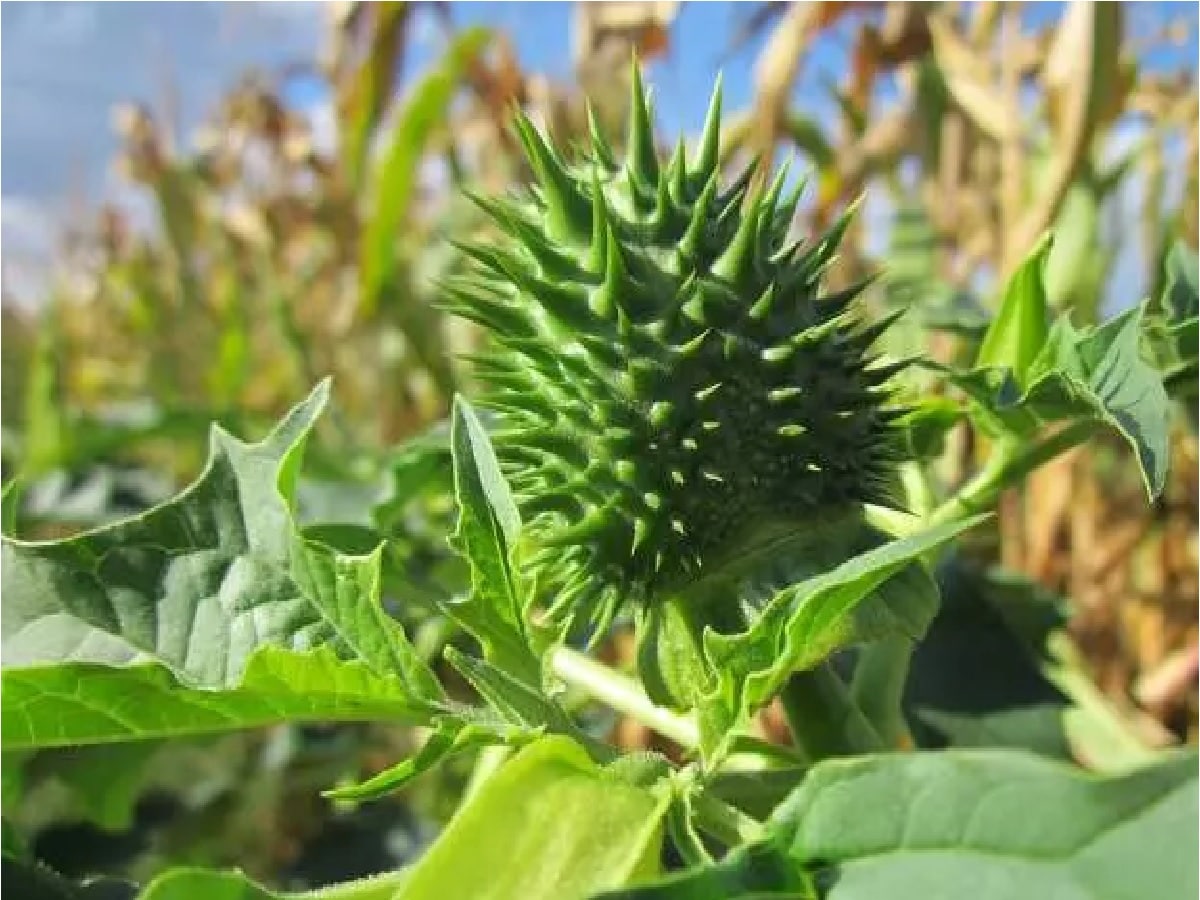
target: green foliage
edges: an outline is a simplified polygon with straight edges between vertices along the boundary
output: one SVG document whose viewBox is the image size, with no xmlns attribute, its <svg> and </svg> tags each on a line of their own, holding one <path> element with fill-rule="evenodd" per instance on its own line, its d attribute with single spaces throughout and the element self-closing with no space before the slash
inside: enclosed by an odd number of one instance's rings
<svg viewBox="0 0 1200 900">
<path fill-rule="evenodd" d="M 448 604 L 445 610 L 482 643 L 486 657 L 502 670 L 533 685 L 540 685 L 540 663 L 530 648 L 534 645 L 525 618 L 528 605 L 511 558 L 521 530 L 520 517 L 483 427 L 468 404 L 458 397 L 454 406 L 451 442 L 454 465 L 455 492 L 459 508 L 459 521 L 452 543 L 470 561 L 472 592 L 465 602 Z"/>
<path fill-rule="evenodd" d="M 381 720 L 420 722 L 431 716 L 430 706 L 412 695 L 398 677 L 375 674 L 362 662 L 341 660 L 327 647 L 302 653 L 266 645 L 250 655 L 239 682 L 216 689 L 186 686 L 165 666 L 140 664 L 125 666 L 70 663 L 4 669 L 3 745 L 5 750 L 142 740 L 223 732 L 291 721 L 348 721 Z"/>
<path fill-rule="evenodd" d="M 411 872 L 397 900 L 418 900 L 456 895 L 495 900 L 514 898 L 561 900 L 586 897 L 597 891 L 651 878 L 658 874 L 666 802 L 648 791 L 605 776 L 578 746 L 563 738 L 547 738 L 528 747 L 510 761 L 464 804 L 436 843 Z"/>
<path fill-rule="evenodd" d="M 997 314 L 985 334 L 975 362 L 975 369 L 1000 368 L 1009 370 L 1019 386 L 1028 387 L 1027 377 L 1038 355 L 1046 343 L 1049 334 L 1048 313 L 1044 285 L 1044 272 L 1047 258 L 1051 250 L 1051 240 L 1047 234 L 1011 277 L 1006 286 Z"/>
<path fill-rule="evenodd" d="M 484 29 L 470 29 L 460 33 L 441 62 L 412 89 L 387 137 L 386 145 L 371 175 L 367 196 L 371 197 L 374 207 L 365 225 L 361 246 L 361 301 L 367 314 L 373 313 L 389 290 L 395 290 L 397 233 L 405 223 L 416 188 L 423 155 L 432 132 L 444 122 L 467 64 L 479 54 L 490 36 Z M 410 335 L 415 339 L 429 338 L 427 333 Z"/>
<path fill-rule="evenodd" d="M 1189 898 L 1197 888 L 1194 855 L 1197 833 L 1196 754 L 1182 752 L 1129 775 L 1102 779 L 1022 752 L 960 751 L 935 754 L 890 755 L 822 763 L 772 815 L 768 842 L 737 851 L 721 863 L 652 887 L 604 894 L 605 900 L 709 900 L 779 896 L 849 900 L 880 897 L 976 896 L 984 900 L 1015 900 L 1033 895 L 1074 895 L 1101 898 Z"/>
<path fill-rule="evenodd" d="M 1126 440 L 1137 456 L 1148 496 L 1155 497 L 1163 488 L 1167 471 L 1168 403 L 1160 372 L 1143 357 L 1144 304 L 1129 310 L 1098 326 L 1076 329 L 1065 314 L 1048 326 L 1045 294 L 1040 270 L 1049 244 L 1044 240 L 1012 277 L 1006 289 L 1002 306 L 985 336 L 976 365 L 967 372 L 924 363 L 941 372 L 972 399 L 971 413 L 983 430 L 1003 440 L 1022 442 L 1033 439 L 1050 423 L 1071 422 L 1094 423 L 1112 428 Z"/>
<path fill-rule="evenodd" d="M 980 518 L 962 520 L 866 551 L 827 572 L 794 585 L 774 597 L 746 633 L 732 636 L 706 632 L 705 649 L 718 676 L 714 692 L 704 698 L 700 717 L 704 750 L 719 756 L 727 752 L 730 731 L 777 693 L 791 672 L 814 667 L 840 646 L 897 632 L 916 640 L 923 635 L 937 605 L 936 585 L 919 567 L 909 567 L 915 560 L 980 522 Z M 863 615 L 856 615 L 862 601 L 887 580 L 901 571 L 910 573 L 885 596 L 891 603 L 878 602 Z"/>
<path fill-rule="evenodd" d="M 441 287 L 449 306 L 489 331 L 489 349 L 475 358 L 488 416 L 457 395 L 448 421 L 388 454 L 315 454 L 321 480 L 304 480 L 301 461 L 329 395 L 324 383 L 256 444 L 214 427 L 204 472 L 177 496 L 129 518 L 51 541 L 13 535 L 39 483 L 8 484 L 3 494 L 3 740 L 6 813 L 37 766 L 69 787 L 80 810 L 107 829 L 128 825 L 146 761 L 171 739 L 272 726 L 351 721 L 422 727 L 424 740 L 393 765 L 328 765 L 309 777 L 344 812 L 485 754 L 443 834 L 410 867 L 304 895 L 315 898 L 582 898 L 869 897 L 1190 896 L 1195 890 L 1195 754 L 1154 754 L 1095 698 L 1095 687 L 1056 650 L 1058 604 L 996 573 L 958 577 L 937 556 L 985 520 L 999 493 L 1105 424 L 1135 448 L 1149 494 L 1161 492 L 1167 475 L 1167 382 L 1195 378 L 1196 257 L 1173 249 L 1160 302 L 1081 329 L 1048 308 L 1054 247 L 1047 236 L 1013 275 L 989 324 L 937 275 L 930 223 L 909 215 L 900 270 L 883 295 L 892 312 L 869 324 L 860 284 L 826 293 L 826 272 L 851 220 L 848 212 L 812 242 L 788 242 L 797 197 L 782 198 L 787 173 L 753 192 L 754 167 L 722 182 L 719 87 L 696 151 L 659 159 L 640 73 L 635 66 L 626 157 L 618 163 L 592 118 L 589 147 L 571 164 L 522 116 L 515 127 L 538 184 L 515 198 L 477 200 L 502 234 L 499 244 L 464 243 L 471 270 Z M 383 107 L 379 87 L 396 60 L 377 45 L 359 74 L 345 148 L 352 182 L 370 185 L 373 203 L 359 251 L 360 308 L 402 330 L 446 400 L 454 383 L 431 312 L 393 302 L 413 274 L 396 232 L 408 221 L 421 159 L 487 36 L 467 31 L 407 98 L 375 168 L 365 173 L 368 135 Z M 48 330 L 28 393 L 25 475 L 36 478 L 104 443 L 68 435 Z M 142 900 L 291 898 L 240 873 L 184 868 L 150 876 Z M 188 260 L 198 229 L 195 176 L 173 171 L 155 181 L 188 304 L 201 288 Z M 215 320 L 222 352 L 211 391 L 232 402 L 246 386 L 250 323 L 233 282 Z M 917 375 L 874 355 L 877 338 L 924 358 L 924 325 L 940 315 L 958 337 L 983 335 L 969 369 L 924 362 Z M 5 881 L 67 899 L 134 887 L 74 883 L 38 864 L 6 821 Z M 991 439 L 988 463 L 962 486 L 937 483 L 927 465 L 959 422 Z M 582 692 L 678 741 L 679 753 L 625 753 L 607 744 Z M 585 656 L 624 611 L 633 613 L 639 682 Z M 753 734 L 755 714 L 778 700 L 794 742 L 780 748 Z M 838 155 L 805 120 L 789 118 L 792 136 L 832 171 Z M 937 378 L 968 395 L 969 407 L 941 394 L 899 407 L 895 396 Z M 945 644 L 973 654 L 970 685 L 946 676 Z M 376 42 L 404 25 L 407 9 L 395 4 L 378 13 Z M 922 321 L 889 333 L 897 307 L 921 303 Z M 252 797 L 261 767 L 237 774 L 238 791 Z M 1102 777 L 1065 763 L 1076 760 L 1118 774 Z"/>
<path fill-rule="evenodd" d="M 1200 299 L 1198 293 L 1200 283 L 1197 256 L 1181 242 L 1176 242 L 1169 251 L 1165 265 L 1165 281 L 1154 319 L 1151 323 L 1151 344 L 1157 363 L 1164 372 L 1164 384 L 1172 395 L 1193 406 L 1196 398 L 1198 370 L 1197 356 L 1200 345 Z"/>
</svg>

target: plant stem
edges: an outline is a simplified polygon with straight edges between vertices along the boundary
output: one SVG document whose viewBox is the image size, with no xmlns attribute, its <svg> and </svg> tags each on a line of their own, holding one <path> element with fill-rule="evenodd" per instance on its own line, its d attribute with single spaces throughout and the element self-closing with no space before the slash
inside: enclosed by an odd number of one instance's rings
<svg viewBox="0 0 1200 900">
<path fill-rule="evenodd" d="M 925 522 L 928 528 L 973 515 L 991 507 L 1002 491 L 1035 469 L 1087 439 L 1095 429 L 1094 423 L 1085 420 L 1074 423 L 1047 438 L 1026 447 L 1014 441 L 1006 441 L 997 445 L 983 470 L 954 496 L 936 509 Z"/>
<path fill-rule="evenodd" d="M 694 799 L 693 808 L 698 826 L 731 848 L 761 840 L 765 835 L 765 828 L 763 824 L 730 805 L 702 791 Z"/>
<path fill-rule="evenodd" d="M 913 742 L 903 711 L 903 694 L 914 646 L 910 639 L 901 635 L 893 635 L 870 644 L 861 651 L 850 688 L 851 697 L 889 749 L 911 747 Z"/>
<path fill-rule="evenodd" d="M 635 680 L 613 670 L 582 653 L 566 648 L 559 648 L 550 655 L 551 668 L 559 678 L 690 750 L 698 748 L 700 742 L 698 729 L 693 720 L 653 704 L 640 688 Z M 701 792 L 694 801 L 696 825 L 731 848 L 761 839 L 765 832 L 761 823 L 732 806 L 710 795 Z"/>
<path fill-rule="evenodd" d="M 688 750 L 698 749 L 700 742 L 699 729 L 692 719 L 656 705 L 648 698 L 634 679 L 617 672 L 582 653 L 566 648 L 559 648 L 552 653 L 550 662 L 553 672 L 566 683 L 582 690 L 594 698 L 661 734 Z"/>
<path fill-rule="evenodd" d="M 1075 423 L 1036 443 L 1024 445 L 1012 440 L 1000 442 L 994 449 L 985 467 L 955 495 L 928 515 L 922 526 L 929 528 L 961 519 L 992 507 L 1002 492 L 1035 469 L 1087 439 L 1094 429 L 1093 423 L 1084 421 Z M 911 740 L 902 710 L 903 691 L 913 651 L 912 642 L 902 638 L 893 638 L 875 642 L 862 650 L 852 686 L 853 702 L 877 732 L 887 747 L 894 748 Z"/>
<path fill-rule="evenodd" d="M 826 662 L 813 669 L 794 673 L 781 691 L 780 697 L 789 726 L 799 749 L 814 763 L 829 757 L 875 752 L 885 749 L 883 740 L 852 699 L 844 683 Z"/>
<path fill-rule="evenodd" d="M 465 804 L 500 768 L 513 752 L 511 747 L 501 744 L 484 747 L 480 752 L 460 802 Z"/>
</svg>

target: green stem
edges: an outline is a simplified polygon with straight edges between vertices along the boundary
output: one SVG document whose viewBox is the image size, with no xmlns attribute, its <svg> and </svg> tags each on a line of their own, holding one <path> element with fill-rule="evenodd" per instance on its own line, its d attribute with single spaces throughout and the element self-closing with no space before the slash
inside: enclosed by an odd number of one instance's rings
<svg viewBox="0 0 1200 900">
<path fill-rule="evenodd" d="M 1003 490 L 1054 458 L 1086 440 L 1094 432 L 1095 424 L 1089 421 L 1079 421 L 1038 442 L 1025 446 L 1013 440 L 1004 441 L 997 445 L 985 467 L 953 497 L 937 508 L 925 522 L 928 528 L 976 514 L 992 507 Z"/>
<path fill-rule="evenodd" d="M 494 775 L 513 753 L 513 749 L 505 744 L 485 746 L 480 752 L 466 787 L 459 804 L 464 804 Z"/>
<path fill-rule="evenodd" d="M 1026 445 L 1010 439 L 997 444 L 984 468 L 954 496 L 930 513 L 922 526 L 929 528 L 955 521 L 991 508 L 996 502 L 1001 492 L 1054 458 L 1086 440 L 1094 430 L 1093 423 L 1084 421 L 1075 423 L 1040 441 Z M 902 710 L 903 691 L 913 652 L 913 643 L 901 637 L 873 643 L 862 650 L 856 670 L 852 690 L 854 700 L 888 746 L 895 747 L 910 739 Z"/>
<path fill-rule="evenodd" d="M 903 711 L 903 695 L 914 647 L 910 639 L 901 635 L 895 635 L 877 641 L 864 648 L 860 654 L 850 689 L 852 698 L 888 748 L 893 749 L 912 745 L 912 740 Z"/>
<path fill-rule="evenodd" d="M 674 741 L 686 749 L 693 750 L 699 746 L 699 731 L 693 720 L 653 704 L 640 688 L 635 680 L 613 670 L 582 653 L 566 648 L 558 648 L 550 656 L 551 669 L 562 680 Z M 764 825 L 731 805 L 702 792 L 695 800 L 696 825 L 731 848 L 759 840 L 765 835 Z"/>
<path fill-rule="evenodd" d="M 693 810 L 696 816 L 696 823 L 705 831 L 731 848 L 759 841 L 765 836 L 766 830 L 763 824 L 730 805 L 702 791 L 693 802 Z"/>
<path fill-rule="evenodd" d="M 852 699 L 845 685 L 827 662 L 813 669 L 794 673 L 781 691 L 780 698 L 791 730 L 798 747 L 814 763 L 829 757 L 875 752 L 885 749 L 883 740 Z"/>
<path fill-rule="evenodd" d="M 553 651 L 550 662 L 553 672 L 566 683 L 582 690 L 589 695 L 668 738 L 688 750 L 698 749 L 700 742 L 699 728 L 692 719 L 656 705 L 645 695 L 636 680 L 613 670 L 582 653 L 564 647 Z"/>
</svg>

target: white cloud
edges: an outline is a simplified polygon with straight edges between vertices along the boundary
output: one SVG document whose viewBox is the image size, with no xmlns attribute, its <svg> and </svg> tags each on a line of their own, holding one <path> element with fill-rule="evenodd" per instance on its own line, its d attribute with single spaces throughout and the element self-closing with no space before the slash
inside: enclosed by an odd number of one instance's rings
<svg viewBox="0 0 1200 900">
<path fill-rule="evenodd" d="M 118 146 L 109 118 L 114 105 L 128 101 L 145 102 L 160 111 L 170 86 L 181 136 L 187 136 L 239 74 L 252 66 L 273 72 L 290 63 L 313 59 L 326 24 L 322 6 L 311 3 L 171 3 L 115 4 L 93 2 L 11 3 L 0 7 L 0 67 L 3 95 L 0 119 L 0 233 L 5 259 L 6 287 L 15 291 L 18 280 L 37 289 L 37 279 L 10 277 L 8 271 L 21 255 L 23 269 L 46 263 L 60 226 L 67 219 L 66 196 L 80 197 L 91 203 L 117 198 L 128 190 L 110 177 L 110 165 Z"/>
</svg>

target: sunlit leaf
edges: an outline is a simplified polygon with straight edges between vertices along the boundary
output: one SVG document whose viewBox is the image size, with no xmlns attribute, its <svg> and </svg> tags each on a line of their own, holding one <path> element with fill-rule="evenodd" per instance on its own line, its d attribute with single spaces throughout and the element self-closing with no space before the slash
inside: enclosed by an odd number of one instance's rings
<svg viewBox="0 0 1200 900">
<path fill-rule="evenodd" d="M 731 738 L 730 731 L 773 697 L 793 671 L 814 667 L 836 649 L 851 643 L 899 633 L 913 639 L 920 639 L 937 609 L 937 590 L 930 576 L 917 563 L 926 553 L 981 522 L 984 517 L 975 517 L 918 533 L 868 550 L 823 573 L 781 591 L 762 609 L 747 632 L 727 636 L 706 630 L 704 648 L 717 674 L 716 690 L 704 698 L 700 711 L 702 742 L 706 755 L 723 755 Z M 891 587 L 890 604 L 875 597 L 869 606 L 862 602 L 887 581 Z"/>
<path fill-rule="evenodd" d="M 446 611 L 482 643 L 486 657 L 502 669 L 533 685 L 540 684 L 540 667 L 529 645 L 525 620 L 525 600 L 512 556 L 521 526 L 519 514 L 488 437 L 470 405 L 460 397 L 455 399 L 451 440 L 456 494 L 460 515 L 452 544 L 467 558 L 471 568 L 471 592 L 468 598 L 445 605 Z"/>
<path fill-rule="evenodd" d="M 530 745 L 508 762 L 465 802 L 439 838 L 412 870 L 397 900 L 440 900 L 451 895 L 481 900 L 568 900 L 653 877 L 660 871 L 659 854 L 668 799 L 603 773 L 578 745 L 562 737 L 549 737 Z"/>
<path fill-rule="evenodd" d="M 984 337 L 975 362 L 975 368 L 1008 368 L 1019 385 L 1025 386 L 1027 373 L 1046 342 L 1049 331 L 1048 314 L 1044 285 L 1043 274 L 1051 248 L 1051 241 L 1047 234 L 1006 283 L 1000 306 Z"/>
<path fill-rule="evenodd" d="M 1196 892 L 1197 792 L 1195 751 L 1171 754 L 1156 764 L 1123 776 L 1104 778 L 1029 754 L 1012 751 L 946 751 L 831 760 L 818 765 L 772 816 L 767 842 L 741 848 L 719 864 L 682 874 L 657 885 L 603 894 L 604 900 L 745 900 L 778 896 L 848 900 L 971 897 L 977 900 L 1021 900 L 1033 896 L 1075 896 L 1106 900 L 1191 898 Z"/>
<path fill-rule="evenodd" d="M 377 675 L 360 662 L 339 660 L 329 649 L 302 652 L 267 646 L 250 656 L 239 682 L 217 690 L 188 687 L 163 666 L 142 664 L 119 667 L 82 663 L 4 670 L 3 739 L 4 750 L 120 742 L 226 732 L 292 721 L 318 722 L 388 720 L 414 723 L 426 721 L 434 711 L 411 695 L 397 677 Z"/>
</svg>

